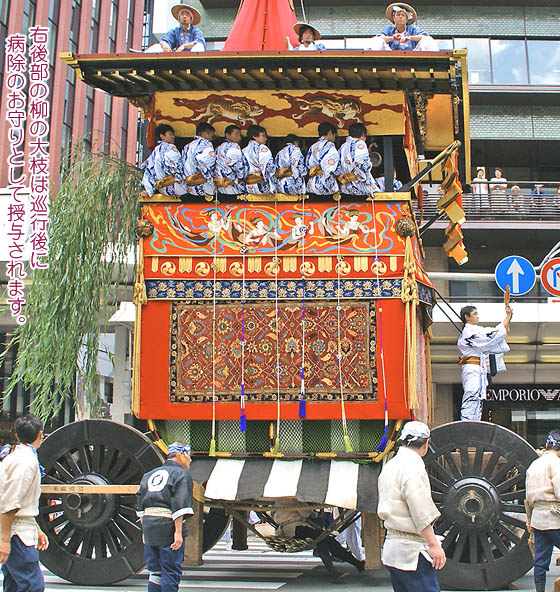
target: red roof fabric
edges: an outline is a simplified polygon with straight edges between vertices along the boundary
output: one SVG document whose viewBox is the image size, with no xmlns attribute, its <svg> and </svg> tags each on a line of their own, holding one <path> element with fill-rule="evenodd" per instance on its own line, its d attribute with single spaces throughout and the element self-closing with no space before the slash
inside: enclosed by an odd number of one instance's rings
<svg viewBox="0 0 560 592">
<path fill-rule="evenodd" d="M 290 0 L 243 0 L 231 31 L 223 47 L 223 51 L 241 51 L 286 50 L 286 37 L 290 38 L 292 46 L 298 45 L 299 41 L 293 30 L 296 19 L 295 11 Z"/>
</svg>

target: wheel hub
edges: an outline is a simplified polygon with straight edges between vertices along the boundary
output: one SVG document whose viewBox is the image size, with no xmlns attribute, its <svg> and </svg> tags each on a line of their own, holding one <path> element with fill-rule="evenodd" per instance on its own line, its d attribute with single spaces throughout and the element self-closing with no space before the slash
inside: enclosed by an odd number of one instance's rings
<svg viewBox="0 0 560 592">
<path fill-rule="evenodd" d="M 444 510 L 448 517 L 455 523 L 461 527 L 470 530 L 482 530 L 495 523 L 500 515 L 501 505 L 499 494 L 491 483 L 480 477 L 466 477 L 451 485 L 445 499 Z"/>
<path fill-rule="evenodd" d="M 110 521 L 114 513 L 117 503 L 115 494 L 98 494 L 90 495 L 86 493 L 73 493 L 63 496 L 62 500 L 65 514 L 69 521 L 78 526 L 85 529 L 95 529 L 100 528 Z M 109 483 L 105 479 L 98 475 L 92 474 L 85 474 L 72 481 L 70 484 L 75 485 L 106 485 Z"/>
</svg>

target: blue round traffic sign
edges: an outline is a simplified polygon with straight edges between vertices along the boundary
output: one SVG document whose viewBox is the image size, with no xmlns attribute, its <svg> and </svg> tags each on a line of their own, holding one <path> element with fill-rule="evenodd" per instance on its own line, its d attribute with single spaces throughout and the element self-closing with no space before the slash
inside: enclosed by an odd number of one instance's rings
<svg viewBox="0 0 560 592">
<path fill-rule="evenodd" d="M 502 259 L 497 265 L 495 271 L 495 279 L 498 286 L 504 293 L 509 286 L 511 296 L 518 296 L 523 295 L 531 291 L 536 282 L 536 272 L 531 262 L 523 257 L 514 255 Z"/>
</svg>

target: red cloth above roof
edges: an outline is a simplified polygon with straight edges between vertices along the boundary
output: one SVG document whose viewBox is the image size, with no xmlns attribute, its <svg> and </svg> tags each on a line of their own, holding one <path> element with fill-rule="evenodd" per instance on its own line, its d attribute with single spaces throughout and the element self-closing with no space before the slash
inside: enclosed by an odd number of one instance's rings
<svg viewBox="0 0 560 592">
<path fill-rule="evenodd" d="M 291 0 L 243 0 L 230 33 L 224 45 L 223 51 L 239 51 L 286 50 L 286 36 L 290 37 L 290 41 L 293 46 L 299 45 L 299 41 L 293 30 L 293 26 L 296 22 L 296 16 Z"/>
</svg>

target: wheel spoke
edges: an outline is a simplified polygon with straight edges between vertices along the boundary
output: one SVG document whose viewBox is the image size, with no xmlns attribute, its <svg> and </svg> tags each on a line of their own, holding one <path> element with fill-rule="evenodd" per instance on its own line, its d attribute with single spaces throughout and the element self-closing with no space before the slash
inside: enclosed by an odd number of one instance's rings
<svg viewBox="0 0 560 592">
<path fill-rule="evenodd" d="M 495 558 L 489 543 L 486 533 L 479 533 L 478 535 L 480 543 L 487 561 L 489 563 L 495 562 Z"/>
<path fill-rule="evenodd" d="M 503 523 L 503 519 L 501 519 L 498 526 L 499 530 L 501 531 L 503 535 L 511 541 L 517 544 L 521 543 L 521 538 L 519 537 L 504 524 Z"/>
<path fill-rule="evenodd" d="M 70 482 L 74 480 L 74 476 L 58 461 L 56 462 L 55 462 L 53 466 L 54 468 L 65 481 L 66 482 Z"/>
<path fill-rule="evenodd" d="M 504 557 L 508 555 L 509 551 L 507 547 L 496 530 L 492 529 L 488 534 L 492 540 L 498 550 Z"/>
<path fill-rule="evenodd" d="M 492 450 L 492 453 L 485 467 L 484 466 L 484 471 L 482 476 L 489 479 L 493 472 L 500 457 L 500 453 Z"/>
<path fill-rule="evenodd" d="M 101 456 L 104 449 L 104 446 L 101 444 L 95 444 L 91 447 L 93 448 L 92 452 L 92 456 L 91 467 L 93 471 L 98 472 L 100 471 Z"/>
<path fill-rule="evenodd" d="M 438 479 L 432 475 L 429 475 L 430 482 L 432 489 L 436 489 L 439 490 L 444 493 L 448 491 L 449 487 L 449 486 Z"/>
<path fill-rule="evenodd" d="M 95 556 L 96 560 L 102 559 L 106 558 L 106 547 L 104 542 L 102 539 L 100 531 L 95 531 L 93 535 L 94 546 L 95 550 Z"/>
<path fill-rule="evenodd" d="M 81 470 L 74 459 L 73 455 L 69 452 L 65 453 L 64 458 L 67 464 L 70 471 L 74 476 L 74 477 L 78 477 L 82 475 L 82 471 Z"/>
<path fill-rule="evenodd" d="M 41 482 L 44 484 L 64 484 L 65 482 L 57 478 L 52 475 L 47 473 L 42 479 Z"/>
<path fill-rule="evenodd" d="M 484 455 L 484 448 L 481 446 L 476 448 L 476 450 L 473 464 L 473 468 L 472 473 L 475 475 L 479 475 L 481 474 Z"/>
<path fill-rule="evenodd" d="M 65 542 L 70 536 L 74 530 L 74 525 L 70 523 L 68 523 L 62 529 L 59 533 L 55 535 L 60 543 L 64 544 Z"/>
<path fill-rule="evenodd" d="M 461 531 L 459 534 L 453 554 L 453 560 L 459 562 L 465 546 L 468 536 L 466 533 Z"/>
<path fill-rule="evenodd" d="M 62 515 L 55 518 L 51 520 L 48 520 L 48 524 L 50 529 L 53 530 L 68 521 L 68 519 L 63 513 Z"/>
<path fill-rule="evenodd" d="M 109 528 L 105 527 L 102 530 L 103 538 L 107 546 L 111 556 L 116 556 L 119 552 L 117 545 Z"/>
<path fill-rule="evenodd" d="M 84 539 L 80 553 L 80 556 L 91 560 L 93 553 L 93 531 L 87 529 Z"/>
<path fill-rule="evenodd" d="M 87 473 L 91 472 L 90 455 L 88 446 L 81 446 L 78 448 L 79 462 L 83 473 Z"/>
<path fill-rule="evenodd" d="M 472 473 L 470 463 L 468 450 L 466 446 L 460 446 L 461 469 L 463 476 L 471 475 Z"/>
<path fill-rule="evenodd" d="M 502 512 L 501 516 L 500 517 L 500 521 L 510 524 L 518 528 L 525 530 L 526 528 L 526 522 L 514 516 L 507 515 L 507 514 Z"/>
<path fill-rule="evenodd" d="M 120 525 L 114 520 L 109 526 L 112 531 L 116 531 L 117 538 L 120 540 L 123 547 L 128 546 L 132 544 L 132 540 L 129 536 L 126 531 L 122 529 Z"/>
<path fill-rule="evenodd" d="M 116 476 L 114 482 L 116 483 L 139 482 L 142 476 L 141 472 L 132 460 L 129 467 L 129 468 L 121 474 Z"/>
<path fill-rule="evenodd" d="M 502 479 L 506 476 L 508 472 L 512 470 L 515 466 L 513 462 L 506 462 L 489 480 L 497 486 L 502 482 Z"/>
<path fill-rule="evenodd" d="M 39 510 L 40 514 L 53 514 L 59 512 L 63 510 L 63 506 L 62 502 L 54 505 L 41 505 Z"/>
<path fill-rule="evenodd" d="M 519 483 L 525 483 L 525 476 L 522 472 L 516 475 L 497 485 L 496 488 L 500 493 L 507 491 Z"/>
<path fill-rule="evenodd" d="M 125 454 L 121 453 L 117 458 L 116 462 L 111 466 L 110 470 L 106 473 L 109 478 L 112 482 L 118 482 L 118 480 L 130 461 L 129 457 Z"/>
<path fill-rule="evenodd" d="M 517 500 L 524 500 L 526 497 L 526 492 L 525 488 L 521 489 L 517 489 L 517 490 L 501 494 L 500 497 L 502 501 Z"/>
<path fill-rule="evenodd" d="M 476 534 L 472 533 L 469 536 L 469 560 L 472 565 L 479 563 L 480 559 L 478 553 L 478 538 Z"/>
<path fill-rule="evenodd" d="M 449 547 L 455 540 L 459 532 L 458 528 L 454 525 L 453 525 L 445 537 L 442 543 L 442 545 L 443 549 L 447 551 Z"/>
<path fill-rule="evenodd" d="M 105 476 L 109 476 L 109 472 L 112 465 L 115 461 L 119 454 L 118 450 L 111 448 L 106 448 L 103 457 L 103 461 L 101 466 L 99 470 L 100 474 Z"/>
<path fill-rule="evenodd" d="M 70 553 L 75 554 L 80 546 L 83 542 L 84 538 L 84 531 L 80 529 L 76 529 L 68 542 L 67 547 L 67 551 Z"/>
<path fill-rule="evenodd" d="M 443 454 L 448 464 L 455 479 L 459 479 L 463 476 L 461 472 L 455 461 L 451 452 L 446 450 Z"/>
</svg>

